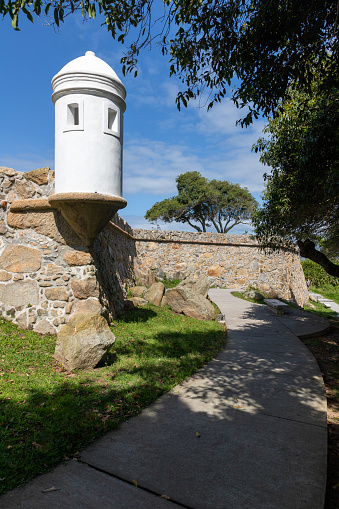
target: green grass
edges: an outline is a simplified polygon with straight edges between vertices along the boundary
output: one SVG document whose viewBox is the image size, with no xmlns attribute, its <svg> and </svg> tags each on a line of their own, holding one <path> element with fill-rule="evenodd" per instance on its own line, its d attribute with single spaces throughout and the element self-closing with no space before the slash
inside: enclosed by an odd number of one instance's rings
<svg viewBox="0 0 339 509">
<path fill-rule="evenodd" d="M 312 313 L 325 318 L 334 320 L 339 322 L 339 319 L 336 312 L 330 309 L 325 307 L 323 304 L 315 302 L 310 302 L 304 305 L 303 309 L 308 312 Z M 263 298 L 259 301 L 249 298 L 245 297 L 244 293 L 235 291 L 231 293 L 232 295 L 239 298 L 253 303 L 266 305 Z M 278 299 L 287 304 L 291 307 L 295 309 L 300 309 L 299 306 L 289 301 L 282 299 Z"/>
<path fill-rule="evenodd" d="M 245 297 L 244 292 L 232 291 L 231 294 L 236 297 L 246 301 L 258 304 L 263 304 L 265 305 L 264 299 L 265 297 L 259 300 L 256 300 L 251 298 Z M 254 290 L 257 291 L 259 290 Z M 262 293 L 261 291 L 260 293 Z"/>
<path fill-rule="evenodd" d="M 176 279 L 167 279 L 166 274 L 165 276 L 161 281 L 164 285 L 166 290 L 167 289 L 172 288 L 177 286 L 181 281 L 182 280 Z"/>
<path fill-rule="evenodd" d="M 22 331 L 12 324 L 0 319 L 0 493 L 23 483 L 63 461 L 74 456 L 78 451 L 108 430 L 116 428 L 130 417 L 137 414 L 174 386 L 181 382 L 214 356 L 224 347 L 226 339 L 225 330 L 216 322 L 204 322 L 174 314 L 167 309 L 161 309 L 150 305 L 145 308 L 138 308 L 120 316 L 112 330 L 117 338 L 103 367 L 73 374 L 62 371 L 53 359 L 56 337 L 39 335 L 31 331 Z"/>
<path fill-rule="evenodd" d="M 312 302 L 310 301 L 309 303 L 304 305 L 304 310 L 322 317 L 327 319 L 331 319 L 339 322 L 339 317 L 338 319 L 337 313 L 329 308 L 326 308 L 323 304 L 316 302 Z"/>
<path fill-rule="evenodd" d="M 316 286 L 310 286 L 310 290 L 315 293 L 321 294 L 324 297 L 334 301 L 335 302 L 339 304 L 339 286 L 334 286 L 330 284 L 326 284 L 328 285 Z"/>
</svg>

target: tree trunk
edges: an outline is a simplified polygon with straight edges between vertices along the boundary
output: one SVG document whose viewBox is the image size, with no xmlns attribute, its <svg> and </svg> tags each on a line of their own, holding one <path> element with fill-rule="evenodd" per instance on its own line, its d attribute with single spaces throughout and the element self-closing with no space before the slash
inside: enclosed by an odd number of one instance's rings
<svg viewBox="0 0 339 509">
<path fill-rule="evenodd" d="M 330 275 L 335 277 L 339 277 L 339 265 L 335 264 L 328 259 L 325 254 L 315 249 L 315 243 L 308 239 L 304 241 L 298 240 L 297 244 L 300 250 L 300 255 L 305 258 L 307 258 L 322 266 L 325 271 Z"/>
<path fill-rule="evenodd" d="M 209 219 L 212 223 L 218 233 L 222 233 L 222 229 L 221 232 L 218 225 L 214 219 L 215 218 L 209 217 Z"/>
<path fill-rule="evenodd" d="M 200 227 L 191 223 L 190 221 L 186 219 L 186 221 L 192 228 L 196 229 L 196 231 L 200 232 L 202 231 Z"/>
<path fill-rule="evenodd" d="M 230 230 L 235 226 L 241 223 L 239 222 L 235 222 L 229 226 L 228 227 L 229 223 L 228 221 L 224 228 L 224 233 L 226 233 Z"/>
</svg>

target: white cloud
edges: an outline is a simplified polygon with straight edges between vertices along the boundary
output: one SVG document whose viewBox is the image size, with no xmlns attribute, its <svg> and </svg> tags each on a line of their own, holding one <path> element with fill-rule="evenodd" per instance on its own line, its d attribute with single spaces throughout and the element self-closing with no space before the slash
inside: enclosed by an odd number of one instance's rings
<svg viewBox="0 0 339 509">
<path fill-rule="evenodd" d="M 258 155 L 250 152 L 251 143 L 238 142 L 236 137 L 231 148 L 218 140 L 206 145 L 205 149 L 200 152 L 200 147 L 182 144 L 173 144 L 162 141 L 155 141 L 148 139 L 133 139 L 126 143 L 124 154 L 124 188 L 127 193 L 150 193 L 164 197 L 176 194 L 176 186 L 175 179 L 178 175 L 187 171 L 198 171 L 203 175 L 210 179 L 228 180 L 249 188 L 252 193 L 261 193 L 264 186 L 263 178 L 264 168 L 260 162 Z"/>
<path fill-rule="evenodd" d="M 168 144 L 164 142 L 142 139 L 140 140 L 132 140 L 126 144 L 124 152 L 124 187 L 127 193 L 149 193 L 161 195 L 170 195 L 176 192 L 176 187 L 175 178 L 181 173 L 188 171 L 197 171 L 204 172 L 204 167 L 198 156 L 192 152 L 191 148 L 185 146 Z"/>
<path fill-rule="evenodd" d="M 35 169 L 43 167 L 49 167 L 54 170 L 54 158 L 41 156 L 36 154 L 25 153 L 25 154 L 6 155 L 1 157 L 0 165 L 3 166 L 12 168 L 17 171 L 28 172 Z"/>
</svg>

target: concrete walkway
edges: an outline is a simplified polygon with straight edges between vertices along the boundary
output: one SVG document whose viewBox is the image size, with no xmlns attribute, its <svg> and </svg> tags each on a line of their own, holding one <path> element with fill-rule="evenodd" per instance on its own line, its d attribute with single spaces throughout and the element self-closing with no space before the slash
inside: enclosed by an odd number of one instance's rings
<svg viewBox="0 0 339 509">
<path fill-rule="evenodd" d="M 4 509 L 84 508 L 93 509 L 173 509 L 177 507 L 200 509 L 323 509 L 326 478 L 326 454 L 327 444 L 326 399 L 323 381 L 315 359 L 295 335 L 322 333 L 329 326 L 325 320 L 294 310 L 282 317 L 273 316 L 267 307 L 233 298 L 228 290 L 210 290 L 210 295 L 226 316 L 228 331 L 228 343 L 225 350 L 196 374 L 164 396 L 136 417 L 132 418 L 117 431 L 111 432 L 84 450 L 79 461 L 71 461 L 36 479 L 22 489 L 13 490 L 0 498 L 0 507 Z M 50 487 L 57 490 L 41 493 Z"/>
</svg>

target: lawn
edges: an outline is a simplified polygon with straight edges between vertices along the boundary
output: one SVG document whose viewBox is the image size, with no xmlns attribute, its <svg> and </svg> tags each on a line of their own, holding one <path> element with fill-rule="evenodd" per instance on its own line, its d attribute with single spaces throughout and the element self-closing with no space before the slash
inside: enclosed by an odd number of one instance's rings
<svg viewBox="0 0 339 509">
<path fill-rule="evenodd" d="M 18 330 L 15 325 L 0 319 L 0 493 L 26 482 L 35 476 L 78 454 L 79 450 L 107 431 L 116 428 L 130 417 L 137 414 L 160 396 L 185 379 L 222 350 L 226 342 L 226 330 L 216 321 L 203 322 L 180 315 L 175 315 L 169 310 L 149 305 L 144 308 L 138 308 L 120 316 L 112 329 L 117 339 L 103 365 L 93 370 L 70 374 L 60 368 L 53 359 L 56 336 L 42 336 L 31 331 Z"/>
<path fill-rule="evenodd" d="M 328 284 L 327 285 L 317 286 L 310 286 L 310 291 L 314 292 L 315 293 L 320 294 L 324 297 L 329 299 L 332 300 L 338 304 L 339 304 L 339 286 L 335 286 Z"/>
</svg>

